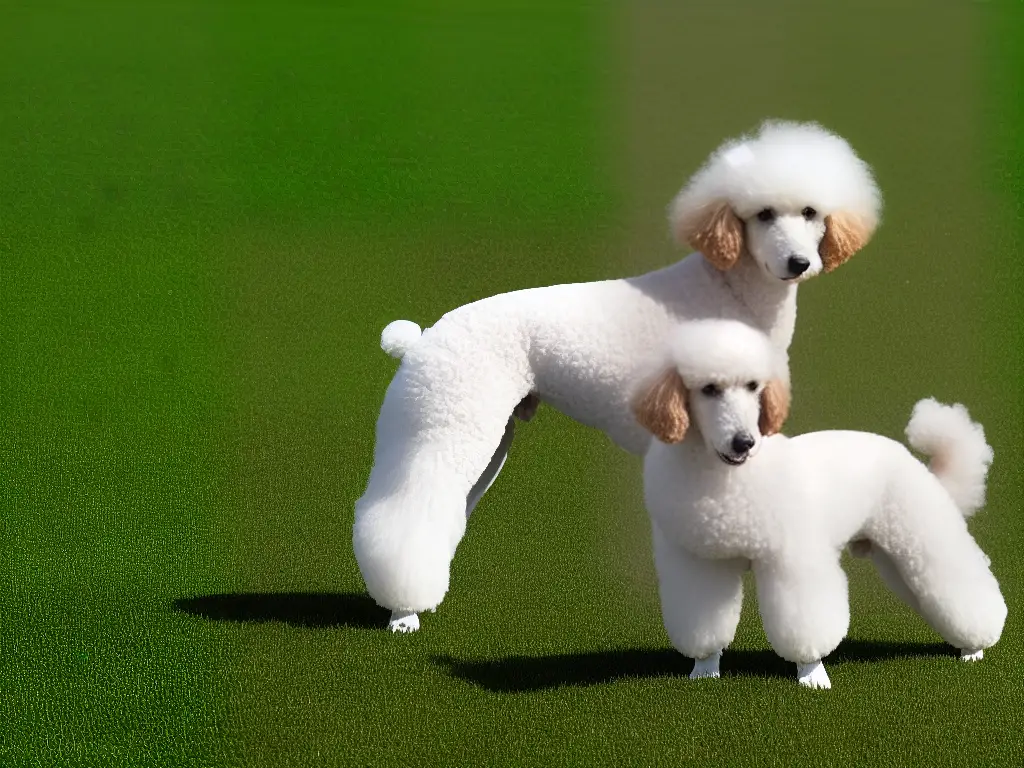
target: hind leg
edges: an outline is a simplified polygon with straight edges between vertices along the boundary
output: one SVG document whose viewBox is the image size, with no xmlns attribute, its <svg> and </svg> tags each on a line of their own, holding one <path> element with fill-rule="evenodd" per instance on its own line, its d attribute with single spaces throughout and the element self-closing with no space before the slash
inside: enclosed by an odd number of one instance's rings
<svg viewBox="0 0 1024 768">
<path fill-rule="evenodd" d="M 467 521 L 476 505 L 493 484 L 503 467 L 514 436 L 514 418 L 510 417 L 507 421 L 501 438 L 487 465 L 466 496 L 465 517 Z M 418 614 L 414 611 L 394 608 L 387 627 L 393 632 L 407 633 L 417 631 L 420 626 Z M 530 394 L 517 405 L 513 412 L 514 417 L 528 422 L 535 414 L 540 402 L 537 396 Z"/>
<path fill-rule="evenodd" d="M 733 640 L 739 620 L 742 601 L 742 575 L 749 565 L 746 560 L 714 560 L 698 558 L 665 538 L 656 523 L 652 523 L 655 563 L 658 579 L 664 626 L 674 647 L 696 661 L 690 679 L 719 676 L 719 664 L 722 652 Z"/>
<path fill-rule="evenodd" d="M 872 546 L 868 555 L 880 576 L 889 589 L 915 612 L 922 616 L 921 607 L 916 597 L 902 577 L 894 561 L 880 547 Z M 965 648 L 960 648 L 960 658 L 965 661 L 977 661 L 982 659 L 984 655 L 983 650 L 973 650 Z"/>
<path fill-rule="evenodd" d="M 865 555 L 872 563 L 883 582 L 898 598 L 913 610 L 920 614 L 921 609 L 916 597 L 902 577 L 894 561 L 881 547 L 865 541 L 867 554 Z"/>
<path fill-rule="evenodd" d="M 397 632 L 415 630 L 417 620 L 414 614 L 436 608 L 448 591 L 451 560 L 465 531 L 467 496 L 472 485 L 466 478 L 467 472 L 451 465 L 448 452 L 403 439 L 395 448 L 381 451 L 373 469 L 366 493 L 357 501 L 352 544 L 367 590 L 377 603 L 394 611 L 390 627 Z M 504 419 L 490 447 L 482 444 L 477 467 L 471 476 L 479 476 L 501 439 Z M 477 446 L 463 443 L 464 455 Z"/>
<path fill-rule="evenodd" d="M 527 353 L 512 346 L 496 349 L 492 338 L 459 322 L 441 320 L 417 344 L 415 352 L 406 356 L 388 387 L 377 420 L 373 464 L 364 494 L 356 501 L 352 535 L 353 550 L 368 593 L 378 604 L 396 612 L 393 629 L 412 629 L 416 624 L 411 614 L 437 608 L 448 592 L 451 562 L 466 529 L 466 513 L 470 492 L 487 469 L 506 432 L 509 417 L 533 385 Z"/>
<path fill-rule="evenodd" d="M 536 395 L 531 393 L 522 399 L 513 411 L 513 417 L 509 418 L 502 438 L 489 463 L 480 477 L 471 489 L 467 497 L 466 514 L 467 520 L 479 501 L 495 481 L 505 462 L 507 454 L 514 436 L 514 419 L 517 418 L 525 422 L 532 420 L 540 404 L 540 398 Z"/>
<path fill-rule="evenodd" d="M 514 421 L 510 418 L 500 443 L 483 473 L 471 489 L 467 497 L 465 516 L 467 520 L 476 505 L 496 479 L 504 464 L 514 435 Z M 416 611 L 393 610 L 387 627 L 393 632 L 407 633 L 417 631 L 421 625 Z"/>
<path fill-rule="evenodd" d="M 922 466 L 919 471 L 908 471 L 892 489 L 889 503 L 880 513 L 868 535 L 889 562 L 881 561 L 903 584 L 912 597 L 908 602 L 944 640 L 960 650 L 965 661 L 980 658 L 979 652 L 995 644 L 1001 636 L 1007 611 L 999 586 L 989 567 L 989 560 L 970 534 L 960 510 L 941 484 Z"/>
<path fill-rule="evenodd" d="M 467 520 L 476 505 L 496 479 L 504 464 L 514 435 L 514 421 L 510 418 L 500 443 L 483 473 L 471 489 L 467 497 L 465 515 Z M 387 627 L 393 632 L 407 633 L 417 631 L 420 627 L 420 621 L 417 613 L 412 611 L 398 610 L 393 610 Z"/>
<path fill-rule="evenodd" d="M 856 547 L 851 546 L 851 551 L 858 557 L 865 557 L 871 560 L 878 574 L 889 589 L 903 602 L 918 614 L 924 617 L 920 603 L 914 593 L 903 578 L 894 560 L 880 547 L 867 540 L 855 541 Z M 977 661 L 982 659 L 984 654 L 982 649 L 974 650 L 967 648 L 960 648 L 960 658 L 965 661 Z"/>
<path fill-rule="evenodd" d="M 508 451 L 514 436 L 514 420 L 510 417 L 500 443 L 483 473 L 471 489 L 467 497 L 465 515 L 467 520 L 477 504 L 497 478 L 507 458 Z M 417 631 L 420 626 L 419 618 L 416 612 L 393 610 L 387 627 L 393 632 L 407 633 Z"/>
<path fill-rule="evenodd" d="M 812 688 L 830 688 L 830 681 L 820 660 L 836 648 L 846 634 L 849 623 L 849 608 L 846 576 L 839 564 L 838 553 L 810 548 L 786 556 L 753 563 L 762 621 L 767 638 L 775 651 L 784 658 L 797 664 L 798 682 Z"/>
<path fill-rule="evenodd" d="M 514 436 L 514 418 L 509 418 L 502 438 L 489 463 L 480 477 L 473 486 L 468 494 L 465 513 L 467 520 L 477 504 L 497 478 L 506 460 L 508 452 Z"/>
<path fill-rule="evenodd" d="M 944 639 L 960 651 L 960 658 L 967 662 L 983 659 L 983 650 L 995 644 L 1001 633 L 1006 614 L 1006 607 L 997 583 L 988 566 L 987 560 L 967 533 L 963 542 L 963 550 L 958 557 L 942 552 L 894 556 L 874 545 L 871 557 L 887 585 L 925 620 Z"/>
</svg>

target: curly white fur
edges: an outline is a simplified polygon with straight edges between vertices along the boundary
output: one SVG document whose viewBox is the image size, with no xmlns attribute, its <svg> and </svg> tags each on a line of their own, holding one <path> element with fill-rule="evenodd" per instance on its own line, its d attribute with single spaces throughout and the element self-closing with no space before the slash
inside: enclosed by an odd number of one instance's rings
<svg viewBox="0 0 1024 768">
<path fill-rule="evenodd" d="M 743 137 L 725 142 L 693 177 L 676 198 L 671 208 L 671 217 L 674 225 L 682 228 L 722 200 L 730 200 L 733 211 L 743 220 L 765 207 L 787 207 L 799 209 L 813 201 L 813 205 L 824 214 L 842 211 L 856 216 L 874 228 L 880 215 L 881 198 L 868 165 L 856 156 L 846 141 L 812 123 L 804 124 L 781 121 L 766 121 L 755 140 Z"/>
<path fill-rule="evenodd" d="M 1007 610 L 988 560 L 967 530 L 965 519 L 981 502 L 992 451 L 964 408 L 925 400 L 916 405 L 908 431 L 918 448 L 933 455 L 932 472 L 895 441 L 865 432 L 825 431 L 788 438 L 780 434 L 759 439 L 760 449 L 737 457 L 724 457 L 717 448 L 741 430 L 758 435 L 757 393 L 748 387 L 766 374 L 759 362 L 773 350 L 768 338 L 743 324 L 706 320 L 680 337 L 675 346 L 686 393 L 673 402 L 689 401 L 689 429 L 677 444 L 652 441 L 644 462 L 644 497 L 650 516 L 665 628 L 677 650 L 701 662 L 694 667 L 708 675 L 708 662 L 732 642 L 742 603 L 742 573 L 753 568 L 765 634 L 778 655 L 798 664 L 800 683 L 813 687 L 830 687 L 821 661 L 846 635 L 849 619 L 846 577 L 840 566 L 840 551 L 852 542 L 873 561 L 886 583 L 967 659 L 981 658 L 980 652 L 999 641 Z M 698 368 L 702 355 L 710 361 L 705 371 Z"/>
<path fill-rule="evenodd" d="M 401 359 L 407 352 L 421 337 L 422 331 L 419 325 L 407 320 L 395 320 L 383 329 L 381 336 L 381 347 L 388 355 Z"/>
<path fill-rule="evenodd" d="M 664 363 L 663 339 L 681 318 L 732 317 L 767 332 L 780 352 L 788 349 L 794 332 L 797 283 L 820 272 L 827 227 L 825 216 L 847 205 L 849 216 L 867 222 L 851 251 L 865 242 L 878 218 L 880 199 L 871 175 L 846 142 L 817 125 L 769 122 L 755 135 L 727 143 L 730 148 L 742 147 L 752 161 L 739 171 L 721 151 L 714 154 L 672 207 L 673 225 L 713 203 L 729 211 L 733 246 L 743 241 L 742 255 L 727 267 L 714 266 L 698 252 L 667 268 L 633 278 L 538 288 L 494 296 L 451 311 L 416 338 L 411 324 L 386 328 L 382 344 L 391 354 L 405 355 L 386 393 L 377 425 L 374 464 L 365 493 L 357 502 L 352 545 L 370 596 L 400 617 L 438 606 L 449 587 L 449 563 L 465 530 L 468 514 L 500 470 L 514 430 L 511 415 L 531 412 L 518 406 L 537 398 L 581 423 L 604 431 L 618 446 L 641 455 L 650 439 L 629 410 L 639 382 Z M 774 205 L 772 221 L 740 220 L 755 199 Z M 697 235 L 675 228 L 680 240 Z"/>
<path fill-rule="evenodd" d="M 746 377 L 755 380 L 765 381 L 783 373 L 779 370 L 781 361 L 778 349 L 774 345 L 761 343 L 764 335 L 753 327 L 740 323 L 727 323 L 728 333 L 721 333 L 723 326 L 719 320 L 685 321 L 673 333 L 667 345 L 671 363 L 689 386 L 695 387 L 701 382 L 738 380 Z"/>
<path fill-rule="evenodd" d="M 993 451 L 986 441 L 983 426 L 972 421 L 965 407 L 959 404 L 948 407 L 931 398 L 917 402 L 906 430 L 909 445 L 916 450 L 932 457 L 932 467 L 965 516 L 970 516 L 984 505 L 986 476 L 993 457 Z"/>
</svg>

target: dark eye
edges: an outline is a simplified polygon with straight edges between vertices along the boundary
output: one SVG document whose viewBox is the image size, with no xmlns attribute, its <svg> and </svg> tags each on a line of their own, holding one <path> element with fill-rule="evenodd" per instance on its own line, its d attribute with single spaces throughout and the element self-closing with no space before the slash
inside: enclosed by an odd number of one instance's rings
<svg viewBox="0 0 1024 768">
<path fill-rule="evenodd" d="M 773 221 L 775 218 L 775 211 L 770 208 L 765 208 L 758 212 L 756 216 L 759 221 L 767 223 Z"/>
<path fill-rule="evenodd" d="M 814 219 L 817 215 L 817 211 L 813 208 L 808 206 L 802 209 L 802 215 L 805 219 L 810 220 Z"/>
<path fill-rule="evenodd" d="M 721 394 L 721 390 L 717 385 L 713 384 L 706 384 L 701 390 L 702 394 L 709 397 L 716 397 Z"/>
<path fill-rule="evenodd" d="M 755 381 L 751 381 L 746 384 L 747 391 L 755 392 L 758 388 L 758 383 Z"/>
</svg>

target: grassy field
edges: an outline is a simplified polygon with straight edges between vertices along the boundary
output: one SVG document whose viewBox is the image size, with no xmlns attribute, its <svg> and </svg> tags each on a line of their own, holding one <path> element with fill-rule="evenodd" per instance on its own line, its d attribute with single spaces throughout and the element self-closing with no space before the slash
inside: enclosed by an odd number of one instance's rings
<svg viewBox="0 0 1024 768">
<path fill-rule="evenodd" d="M 0 766 L 669 765 L 1012 765 L 1024 762 L 1024 644 L 1020 438 L 1022 183 L 1019 6 L 993 3 L 859 2 L 813 7 L 732 0 L 669 11 L 664 3 L 418 2 L 0 2 Z M 350 548 L 352 509 L 370 470 L 374 419 L 395 364 L 377 348 L 381 327 L 399 316 L 427 324 L 452 307 L 502 290 L 641 272 L 679 257 L 665 235 L 664 204 L 712 147 L 769 115 L 818 120 L 844 134 L 875 167 L 887 201 L 884 224 L 870 247 L 841 270 L 801 288 L 790 432 L 841 426 L 900 436 L 913 402 L 927 394 L 966 402 L 996 448 L 988 507 L 971 525 L 1003 585 L 1010 612 L 1003 639 L 979 665 L 963 665 L 858 562 L 851 563 L 851 636 L 828 661 L 833 691 L 801 691 L 764 641 L 752 594 L 721 681 L 694 684 L 661 628 L 636 461 L 549 409 L 520 431 L 503 475 L 479 507 L 454 564 L 452 592 L 415 636 L 383 633 L 386 614 L 366 597 Z"/>
</svg>

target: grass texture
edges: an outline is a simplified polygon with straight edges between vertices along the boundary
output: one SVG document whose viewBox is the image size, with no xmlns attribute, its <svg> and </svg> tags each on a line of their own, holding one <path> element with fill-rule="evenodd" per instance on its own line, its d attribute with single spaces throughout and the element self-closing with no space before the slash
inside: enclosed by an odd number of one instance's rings
<svg viewBox="0 0 1024 768">
<path fill-rule="evenodd" d="M 714 4 L 495 2 L 0 2 L 0 766 L 672 765 L 1014 765 L 1024 761 L 1020 434 L 1021 137 L 1019 13 L 1013 5 L 916 2 L 764 5 L 738 0 Z M 1003 585 L 1010 613 L 1003 639 L 979 665 L 964 665 L 863 566 L 851 562 L 851 637 L 827 660 L 833 691 L 804 692 L 766 645 L 751 595 L 722 680 L 694 683 L 661 629 L 636 461 L 547 408 L 520 431 L 501 478 L 478 508 L 454 564 L 452 592 L 417 635 L 383 633 L 386 614 L 366 597 L 350 548 L 352 509 L 369 473 L 375 417 L 394 365 L 377 347 L 381 327 L 400 316 L 428 325 L 448 309 L 493 293 L 536 285 L 638 273 L 679 257 L 665 235 L 664 204 L 714 145 L 770 116 L 818 120 L 844 134 L 876 168 L 887 202 L 884 224 L 870 247 L 841 270 L 803 287 L 794 357 L 794 431 L 843 426 L 899 436 L 914 401 L 928 395 L 966 402 L 996 447 L 988 507 L 971 525 Z"/>
</svg>

